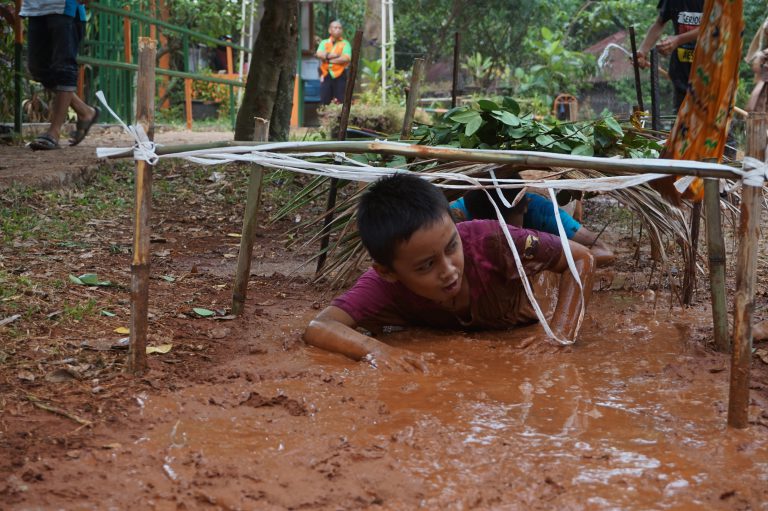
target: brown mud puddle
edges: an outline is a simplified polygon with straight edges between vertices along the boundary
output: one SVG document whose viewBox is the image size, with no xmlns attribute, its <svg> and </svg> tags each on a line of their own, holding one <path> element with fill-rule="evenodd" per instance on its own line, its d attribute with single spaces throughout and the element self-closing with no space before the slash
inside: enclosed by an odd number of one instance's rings
<svg viewBox="0 0 768 511">
<path fill-rule="evenodd" d="M 227 342 L 243 342 L 242 353 L 200 377 L 201 381 L 173 392 L 134 394 L 134 423 L 124 432 L 99 425 L 90 444 L 77 452 L 77 459 L 59 460 L 44 457 L 35 464 L 41 475 L 28 490 L 24 505 L 10 509 L 65 508 L 70 509 L 415 509 L 768 509 L 768 428 L 757 424 L 742 432 L 726 428 L 728 357 L 705 352 L 690 340 L 690 326 L 710 321 L 701 311 L 656 312 L 627 294 L 596 294 L 579 344 L 559 350 L 540 344 L 517 348 L 525 332 L 461 334 L 415 330 L 388 335 L 391 343 L 435 355 L 428 374 L 389 373 L 296 343 L 301 327 L 314 312 L 302 305 L 262 324 L 252 317 Z M 758 395 L 751 415 L 765 413 L 765 404 Z"/>
</svg>

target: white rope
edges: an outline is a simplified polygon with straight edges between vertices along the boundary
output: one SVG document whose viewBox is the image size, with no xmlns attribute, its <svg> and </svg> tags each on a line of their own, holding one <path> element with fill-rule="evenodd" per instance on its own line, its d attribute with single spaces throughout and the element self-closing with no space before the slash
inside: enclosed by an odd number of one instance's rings
<svg viewBox="0 0 768 511">
<path fill-rule="evenodd" d="M 159 157 L 155 152 L 156 145 L 149 139 L 142 125 L 140 124 L 130 126 L 126 125 L 123 121 L 111 108 L 108 104 L 104 95 L 103 91 L 97 91 L 96 96 L 109 112 L 125 130 L 130 135 L 134 138 L 135 142 L 133 149 L 134 153 L 134 159 L 148 162 L 150 165 L 154 165 L 159 161 Z M 97 148 L 97 157 L 102 158 L 124 153 L 126 149 L 108 148 Z"/>
<path fill-rule="evenodd" d="M 762 187 L 765 181 L 768 180 L 768 163 L 764 162 L 752 157 L 745 157 L 743 160 L 743 168 L 742 181 L 743 185 L 755 187 Z"/>
</svg>

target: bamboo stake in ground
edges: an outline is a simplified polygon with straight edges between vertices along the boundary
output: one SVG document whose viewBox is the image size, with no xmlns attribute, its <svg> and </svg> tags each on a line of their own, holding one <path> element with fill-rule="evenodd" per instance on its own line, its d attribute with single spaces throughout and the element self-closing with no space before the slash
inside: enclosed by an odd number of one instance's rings
<svg viewBox="0 0 768 511">
<path fill-rule="evenodd" d="M 425 65 L 425 60 L 422 58 L 416 58 L 413 63 L 411 81 L 406 106 L 400 138 L 402 140 L 411 138 L 411 128 L 413 121 L 415 112 L 420 95 L 420 86 L 424 75 Z"/>
<path fill-rule="evenodd" d="M 696 285 L 696 275 L 697 265 L 698 245 L 700 230 L 701 202 L 697 202 L 693 204 L 691 215 L 690 238 L 691 244 L 688 248 L 688 254 L 687 265 L 685 270 L 683 288 L 683 305 L 690 306 L 691 304 Z"/>
<path fill-rule="evenodd" d="M 637 58 L 637 52 L 635 32 L 634 26 L 630 26 L 629 30 L 632 54 L 635 84 L 637 103 L 637 107 L 640 111 L 644 111 L 644 106 L 641 88 L 640 71 L 639 64 Z"/>
<path fill-rule="evenodd" d="M 343 142 L 346 138 L 346 134 L 357 73 L 358 64 L 362 45 L 362 31 L 358 30 L 355 34 L 353 42 L 351 61 L 345 91 L 344 102 L 339 123 L 339 127 L 338 140 Z M 330 239 L 330 225 L 333 221 L 334 211 L 336 203 L 338 180 L 333 177 L 330 181 L 330 185 L 325 217 L 321 240 L 320 252 L 317 263 L 316 273 L 320 272 L 324 265 L 327 257 L 327 251 Z M 382 66 L 387 65 L 382 60 Z"/>
<path fill-rule="evenodd" d="M 150 230 L 152 166 L 144 160 L 137 160 L 135 167 L 135 195 L 133 256 L 131 267 L 131 321 L 128 370 L 136 375 L 143 373 L 147 367 L 146 353 L 148 310 L 150 254 Z M 139 63 L 136 94 L 137 123 L 141 124 L 150 140 L 153 140 L 154 127 L 155 72 L 156 40 L 141 37 L 138 42 L 139 54 Z"/>
<path fill-rule="evenodd" d="M 458 86 L 459 73 L 460 47 L 461 36 L 459 32 L 455 32 L 454 37 L 453 67 L 452 74 L 451 106 L 451 108 L 455 108 L 457 106 Z"/>
<path fill-rule="evenodd" d="M 232 314 L 238 315 L 242 313 L 247 294 L 247 288 L 255 239 L 257 222 L 257 216 L 260 205 L 263 169 L 260 165 L 253 164 L 250 174 L 244 217 L 235 279 L 233 291 Z M 254 141 L 267 141 L 269 132 L 269 120 L 257 117 L 255 119 Z"/>
<path fill-rule="evenodd" d="M 704 183 L 705 189 L 705 214 L 710 281 L 710 285 L 715 345 L 718 351 L 727 352 L 730 348 L 730 342 L 728 338 L 728 327 L 725 282 L 725 246 L 722 229 L 719 190 L 719 181 L 715 179 L 705 179 Z"/>
<path fill-rule="evenodd" d="M 651 64 L 650 71 L 651 108 L 651 113 L 652 129 L 658 131 L 661 125 L 660 118 L 659 89 L 659 83 L 658 52 L 655 48 L 650 51 L 650 60 Z"/>
<path fill-rule="evenodd" d="M 762 193 L 762 182 L 760 186 L 743 185 L 739 225 L 737 236 L 739 243 L 736 266 L 736 289 L 734 309 L 733 345 L 731 368 L 728 415 L 728 426 L 745 429 L 748 425 L 748 407 L 749 401 L 750 363 L 752 355 L 752 324 L 754 305 L 754 293 Z M 749 112 L 746 125 L 747 145 L 746 155 L 765 162 L 767 115 L 763 112 Z"/>
</svg>

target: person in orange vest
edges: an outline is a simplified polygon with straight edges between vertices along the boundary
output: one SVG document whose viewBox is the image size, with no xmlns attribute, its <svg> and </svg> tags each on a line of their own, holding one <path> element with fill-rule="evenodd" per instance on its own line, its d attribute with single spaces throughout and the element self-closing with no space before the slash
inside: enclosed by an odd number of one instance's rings
<svg viewBox="0 0 768 511">
<path fill-rule="evenodd" d="M 321 75 L 320 79 L 321 83 L 320 90 L 321 104 L 329 104 L 334 100 L 339 103 L 343 103 L 347 77 L 347 68 L 351 60 L 351 44 L 343 38 L 343 31 L 342 24 L 336 19 L 329 26 L 330 37 L 321 41 L 316 52 L 316 57 L 321 60 L 320 71 Z"/>
</svg>

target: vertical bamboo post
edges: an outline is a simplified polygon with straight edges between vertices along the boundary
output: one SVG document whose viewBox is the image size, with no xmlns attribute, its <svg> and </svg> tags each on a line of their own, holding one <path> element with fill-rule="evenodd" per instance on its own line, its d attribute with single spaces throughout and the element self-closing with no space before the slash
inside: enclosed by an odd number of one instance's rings
<svg viewBox="0 0 768 511">
<path fill-rule="evenodd" d="M 13 14 L 14 44 L 14 131 L 21 136 L 22 132 L 22 72 L 23 26 L 22 18 L 18 15 L 21 9 L 22 0 L 15 0 L 15 10 Z"/>
<path fill-rule="evenodd" d="M 411 138 L 411 128 L 415 112 L 420 96 L 420 86 L 424 75 L 425 67 L 425 60 L 422 58 L 416 58 L 413 64 L 410 88 L 407 99 L 400 140 Z"/>
<path fill-rule="evenodd" d="M 359 29 L 355 34 L 353 41 L 352 55 L 346 84 L 344 101 L 339 122 L 339 127 L 338 140 L 343 142 L 346 138 L 346 133 L 348 125 L 353 93 L 356 81 L 358 64 L 361 50 L 363 33 Z M 316 273 L 319 273 L 325 264 L 330 237 L 330 226 L 333 220 L 337 194 L 338 180 L 331 177 L 326 211 L 322 233 L 320 251 L 318 258 L 316 269 Z M 382 67 L 384 67 L 384 61 L 382 61 Z"/>
<path fill-rule="evenodd" d="M 637 105 L 640 111 L 644 111 L 644 107 L 641 86 L 639 64 L 637 60 L 637 52 L 635 32 L 634 26 L 630 26 L 629 29 L 630 38 L 634 72 L 635 84 L 637 101 Z"/>
<path fill-rule="evenodd" d="M 188 130 L 192 129 L 193 116 L 192 115 L 192 78 L 185 78 L 184 82 L 185 86 L 185 92 L 186 126 Z"/>
<path fill-rule="evenodd" d="M 247 294 L 247 287 L 250 274 L 251 262 L 256 233 L 257 221 L 257 216 L 260 205 L 263 170 L 261 165 L 252 165 L 249 180 L 246 204 L 241 235 L 241 240 L 233 289 L 232 315 L 242 315 Z M 269 120 L 256 117 L 253 141 L 264 142 L 268 140 L 269 128 Z"/>
<path fill-rule="evenodd" d="M 455 108 L 457 105 L 458 88 L 460 51 L 460 47 L 461 37 L 459 32 L 455 32 L 454 37 L 453 65 L 452 76 L 451 104 L 451 108 Z"/>
<path fill-rule="evenodd" d="M 133 62 L 132 49 L 131 20 L 127 16 L 123 18 L 123 49 L 125 62 L 129 64 Z M 131 6 L 127 5 L 123 7 L 126 12 L 130 12 L 130 7 Z"/>
<path fill-rule="evenodd" d="M 650 70 L 651 109 L 651 114 L 652 130 L 660 130 L 660 115 L 659 92 L 659 80 L 658 53 L 656 49 L 652 49 L 650 53 L 650 61 L 651 65 Z"/>
<path fill-rule="evenodd" d="M 152 167 L 148 162 L 136 159 L 135 170 L 135 197 L 133 254 L 131 268 L 131 320 L 128 370 L 135 375 L 143 373 L 147 369 L 146 348 L 148 325 L 149 272 L 150 264 L 150 230 Z M 137 122 L 142 125 L 148 136 L 152 141 L 154 128 L 155 72 L 156 41 L 150 38 L 139 38 L 139 60 L 136 97 L 137 113 Z"/>
<path fill-rule="evenodd" d="M 758 186 L 743 185 L 739 224 L 737 236 L 739 243 L 736 264 L 736 289 L 734 309 L 734 318 L 728 414 L 728 425 L 735 428 L 746 428 L 748 424 L 748 414 L 750 374 L 750 363 L 752 355 L 752 324 L 754 305 L 754 293 L 762 193 L 762 183 Z M 763 111 L 749 113 L 746 124 L 747 145 L 746 155 L 765 162 L 767 114 Z"/>
<path fill-rule="evenodd" d="M 730 348 L 730 343 L 728 337 L 728 326 L 725 281 L 725 244 L 722 229 L 719 190 L 719 183 L 717 179 L 708 178 L 704 180 L 705 194 L 704 200 L 705 204 L 706 237 L 707 241 L 712 307 L 714 338 L 715 345 L 718 351 L 727 352 Z"/>
<path fill-rule="evenodd" d="M 683 291 L 683 304 L 687 306 L 691 305 L 696 285 L 696 275 L 697 265 L 698 245 L 700 233 L 701 202 L 695 202 L 692 207 L 690 232 L 691 244 L 689 248 L 689 254 L 684 276 Z"/>
</svg>

